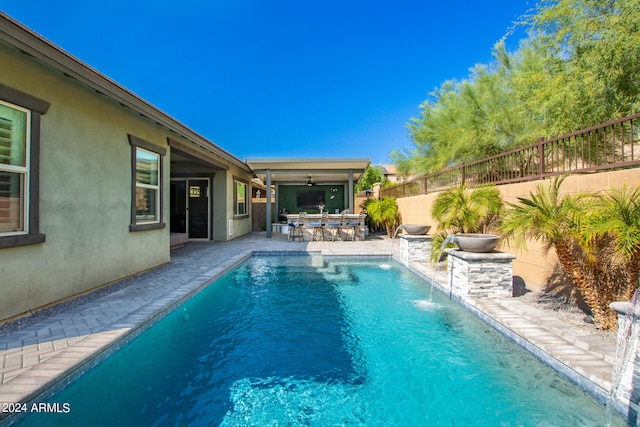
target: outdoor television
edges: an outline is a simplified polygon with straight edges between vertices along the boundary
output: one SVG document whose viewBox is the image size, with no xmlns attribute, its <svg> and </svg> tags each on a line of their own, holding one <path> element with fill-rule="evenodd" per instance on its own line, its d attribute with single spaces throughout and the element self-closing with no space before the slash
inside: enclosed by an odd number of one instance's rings
<svg viewBox="0 0 640 427">
<path fill-rule="evenodd" d="M 323 190 L 301 190 L 296 192 L 297 200 L 297 209 L 318 209 L 318 206 L 325 203 L 325 194 Z"/>
</svg>

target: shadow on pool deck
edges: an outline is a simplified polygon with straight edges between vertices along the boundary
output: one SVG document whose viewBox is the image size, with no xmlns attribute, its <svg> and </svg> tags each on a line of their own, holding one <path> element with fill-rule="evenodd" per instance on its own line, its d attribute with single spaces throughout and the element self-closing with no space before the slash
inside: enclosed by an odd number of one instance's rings
<svg viewBox="0 0 640 427">
<path fill-rule="evenodd" d="M 87 296 L 60 305 L 21 324 L 19 329 L 0 337 L 0 402 L 27 402 L 34 399 L 45 400 L 63 385 L 92 367 L 143 331 L 204 286 L 255 252 L 307 252 L 320 253 L 324 256 L 389 256 L 392 252 L 396 260 L 400 258 L 400 242 L 380 235 L 369 236 L 366 241 L 344 242 L 287 242 L 286 236 L 278 235 L 268 239 L 263 231 L 226 242 L 190 242 L 183 248 L 171 252 L 171 262 L 145 273 L 124 280 Z M 465 305 L 472 311 L 537 355 L 603 403 L 609 390 L 615 347 L 584 331 L 566 324 L 542 311 L 515 298 L 468 301 Z M 410 267 L 430 281 L 434 275 L 432 267 L 426 263 L 411 263 Z M 439 271 L 435 280 L 442 285 L 447 283 L 446 274 Z M 0 420 L 9 414 L 0 413 Z"/>
</svg>

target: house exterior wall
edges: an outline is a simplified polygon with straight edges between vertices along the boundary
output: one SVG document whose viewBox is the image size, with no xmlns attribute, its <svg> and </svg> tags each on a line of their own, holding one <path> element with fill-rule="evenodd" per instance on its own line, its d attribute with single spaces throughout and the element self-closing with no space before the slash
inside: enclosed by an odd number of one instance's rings
<svg viewBox="0 0 640 427">
<path fill-rule="evenodd" d="M 13 317 L 169 262 L 169 189 L 171 165 L 168 137 L 176 139 L 175 133 L 32 58 L 17 51 L 0 42 L 1 84 L 48 102 L 51 108 L 42 116 L 40 144 L 40 232 L 47 237 L 44 243 L 21 246 L 0 248 L 0 322 Z M 129 134 L 165 149 L 167 154 L 162 157 L 162 205 L 164 228 L 141 231 L 130 231 L 132 200 L 132 148 L 128 140 Z M 248 181 L 252 178 L 247 170 L 231 165 L 228 170 L 217 171 L 213 182 L 214 210 L 214 240 L 225 240 L 238 237 L 251 231 L 250 217 L 233 219 L 233 176 L 241 176 Z M 227 233 L 229 218 L 235 223 L 233 236 Z"/>
<path fill-rule="evenodd" d="M 214 186 L 214 191 L 217 191 L 219 195 L 225 194 L 225 203 L 218 203 L 214 208 L 214 240 L 231 240 L 252 232 L 251 213 L 251 189 L 250 182 L 251 176 L 245 173 L 244 174 L 236 167 L 232 167 L 228 170 L 224 171 L 225 180 L 217 182 Z M 246 201 L 249 215 L 235 216 L 235 195 L 234 188 L 236 177 L 247 183 L 247 196 Z"/>
<path fill-rule="evenodd" d="M 553 250 L 545 256 L 541 242 L 527 241 L 527 250 L 517 250 L 503 243 L 501 245 L 500 250 L 518 256 L 513 262 L 513 274 L 524 279 L 529 289 L 540 290 L 553 270 L 558 261 Z M 561 187 L 561 192 L 565 194 L 576 192 L 597 192 L 611 188 L 620 187 L 625 184 L 632 185 L 640 185 L 640 168 L 571 176 L 566 178 Z M 407 224 L 432 225 L 431 234 L 436 232 L 437 223 L 430 215 L 432 204 L 438 193 L 425 194 L 397 199 L 402 223 Z M 505 202 L 516 203 L 518 197 L 529 197 L 530 193 L 535 191 L 541 181 L 533 181 L 524 183 L 501 185 L 497 187 L 500 191 Z"/>
<path fill-rule="evenodd" d="M 0 83 L 52 103 L 49 111 L 42 117 L 40 167 L 40 232 L 46 235 L 46 241 L 40 244 L 0 249 L 0 281 L 3 295 L 0 299 L 0 319 L 5 319 L 118 279 L 169 262 L 169 234 L 167 229 L 130 232 L 131 200 L 131 148 L 126 135 L 132 134 L 160 146 L 166 146 L 166 137 L 161 129 L 102 97 L 50 70 L 23 55 L 17 55 L 0 44 L 0 63 L 4 64 Z M 168 187 L 169 158 L 163 157 L 163 186 Z M 168 195 L 165 190 L 163 202 L 163 212 L 168 212 Z"/>
</svg>

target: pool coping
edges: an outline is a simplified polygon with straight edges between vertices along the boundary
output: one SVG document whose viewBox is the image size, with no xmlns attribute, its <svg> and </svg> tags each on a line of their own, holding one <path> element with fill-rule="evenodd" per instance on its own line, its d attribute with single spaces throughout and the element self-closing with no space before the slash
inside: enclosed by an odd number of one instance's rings
<svg viewBox="0 0 640 427">
<path fill-rule="evenodd" d="M 177 307 L 195 295 L 214 280 L 255 254 L 305 255 L 318 253 L 326 257 L 392 257 L 430 283 L 435 279 L 436 288 L 447 294 L 443 283 L 448 283 L 442 272 L 435 271 L 428 263 L 401 263 L 398 247 L 394 249 L 393 241 L 373 242 L 286 242 L 276 239 L 267 239 L 259 232 L 256 237 L 227 242 L 218 242 L 214 247 L 224 249 L 224 259 L 208 264 L 209 258 L 201 260 L 178 274 L 170 274 L 191 262 L 189 255 L 176 257 L 178 261 L 143 274 L 138 286 L 145 290 L 145 281 L 162 281 L 162 286 L 153 286 L 152 297 L 110 323 L 87 329 L 79 329 L 78 336 L 67 337 L 58 335 L 58 339 L 67 342 L 67 347 L 55 351 L 55 335 L 34 340 L 25 339 L 19 349 L 11 338 L 15 333 L 0 339 L 0 402 L 21 402 L 27 404 L 27 409 L 32 403 L 45 401 L 78 377 L 98 364 L 163 318 Z M 527 350 L 602 404 L 606 404 L 615 352 L 591 351 L 589 342 L 581 340 L 579 334 L 572 334 L 568 325 L 544 325 L 550 321 L 543 312 L 530 311 L 523 315 L 530 307 L 522 307 L 513 299 L 506 301 L 498 299 L 469 300 L 463 301 L 455 297 L 458 303 Z M 24 362 L 43 345 L 53 345 L 54 349 L 47 358 L 39 356 L 37 361 L 6 380 L 7 357 L 20 352 Z M 71 313 L 71 317 L 81 312 L 129 298 L 127 288 L 101 298 Z M 17 422 L 19 415 L 3 412 L 0 406 L 0 424 Z M 27 329 L 37 334 L 47 326 L 37 324 Z M 559 344 L 553 345 L 544 342 L 550 336 L 557 338 Z M 248 248 L 246 242 L 255 242 Z M 530 316 L 537 317 L 533 323 Z"/>
</svg>

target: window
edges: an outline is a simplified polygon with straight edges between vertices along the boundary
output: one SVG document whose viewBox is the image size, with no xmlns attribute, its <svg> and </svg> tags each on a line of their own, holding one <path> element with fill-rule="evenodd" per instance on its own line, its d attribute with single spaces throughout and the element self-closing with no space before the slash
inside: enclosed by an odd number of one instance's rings
<svg viewBox="0 0 640 427">
<path fill-rule="evenodd" d="M 0 234 L 23 234 L 28 232 L 26 221 L 28 207 L 26 194 L 27 190 L 25 185 L 28 181 L 28 132 L 30 116 L 29 111 L 0 101 Z"/>
<path fill-rule="evenodd" d="M 45 236 L 39 233 L 39 162 L 40 116 L 48 111 L 50 104 L 46 102 L 0 84 L 0 248 L 45 242 Z"/>
<path fill-rule="evenodd" d="M 234 183 L 235 209 L 234 216 L 248 216 L 248 183 L 234 178 Z"/>
<path fill-rule="evenodd" d="M 138 231 L 165 227 L 162 216 L 162 159 L 166 152 L 165 149 L 129 134 L 129 141 L 132 147 L 132 209 L 130 231 Z"/>
</svg>

